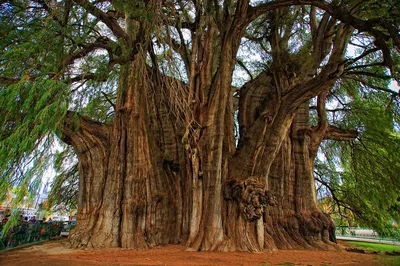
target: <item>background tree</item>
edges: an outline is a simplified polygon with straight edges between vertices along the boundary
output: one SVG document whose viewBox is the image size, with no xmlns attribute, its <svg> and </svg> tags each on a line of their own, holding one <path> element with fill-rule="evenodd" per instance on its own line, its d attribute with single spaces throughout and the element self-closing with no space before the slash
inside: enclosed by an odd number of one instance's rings
<svg viewBox="0 0 400 266">
<path fill-rule="evenodd" d="M 313 165 L 322 139 L 346 141 L 353 140 L 363 132 L 356 128 L 341 128 L 331 124 L 325 109 L 327 100 L 343 82 L 348 81 L 398 97 L 398 93 L 376 83 L 375 79 L 398 79 L 399 19 L 396 1 L 223 1 L 110 1 L 67 0 L 63 1 L 1 1 L 1 35 L 5 37 L 1 44 L 1 101 L 2 125 L 0 159 L 2 174 L 2 187 L 9 188 L 15 175 L 29 193 L 32 178 L 46 163 L 45 156 L 54 134 L 73 147 L 78 158 L 79 186 L 77 226 L 70 236 L 72 247 L 107 247 L 146 248 L 169 243 L 182 243 L 195 250 L 242 250 L 255 251 L 274 248 L 330 248 L 335 239 L 332 221 L 319 210 L 314 184 Z M 251 78 L 241 86 L 232 86 L 236 66 L 241 67 Z M 316 97 L 317 123 L 310 125 L 309 101 Z M 246 48 L 254 52 L 256 60 L 243 59 Z M 349 43 L 360 48 L 352 54 L 345 54 Z M 235 137 L 235 120 L 238 125 L 238 141 Z M 17 171 L 22 161 L 27 167 Z"/>
</svg>

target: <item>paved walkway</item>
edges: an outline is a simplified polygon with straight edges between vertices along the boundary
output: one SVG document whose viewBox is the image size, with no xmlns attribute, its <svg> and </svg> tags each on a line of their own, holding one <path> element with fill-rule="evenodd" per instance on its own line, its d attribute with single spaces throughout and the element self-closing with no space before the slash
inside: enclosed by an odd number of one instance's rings
<svg viewBox="0 0 400 266">
<path fill-rule="evenodd" d="M 389 244 L 396 245 L 400 246 L 400 242 L 398 241 L 392 240 L 388 240 L 376 239 L 359 237 L 341 236 L 337 236 L 335 237 L 339 240 L 352 241 L 358 241 L 376 243 Z"/>
</svg>

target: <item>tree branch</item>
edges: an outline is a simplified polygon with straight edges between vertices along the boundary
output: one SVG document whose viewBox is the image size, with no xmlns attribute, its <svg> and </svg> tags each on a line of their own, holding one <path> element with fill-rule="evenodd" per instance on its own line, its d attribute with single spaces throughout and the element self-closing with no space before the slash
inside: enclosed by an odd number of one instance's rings
<svg viewBox="0 0 400 266">
<path fill-rule="evenodd" d="M 84 45 L 83 45 L 82 49 L 72 54 L 63 59 L 61 66 L 61 69 L 71 64 L 76 60 L 85 56 L 89 54 L 89 53 L 98 49 L 104 49 L 108 51 L 109 50 L 109 46 L 107 44 L 105 39 L 103 38 L 98 38 L 97 42 L 91 43 Z"/>
<path fill-rule="evenodd" d="M 337 127 L 330 125 L 329 125 L 324 137 L 325 140 L 347 141 L 351 141 L 356 139 L 358 136 L 358 131 L 354 130 L 349 130 L 341 129 Z"/>
<path fill-rule="evenodd" d="M 249 76 L 252 81 L 254 78 L 250 71 L 248 69 L 240 59 L 237 59 L 237 63 Z"/>
<path fill-rule="evenodd" d="M 120 26 L 117 21 L 114 17 L 105 13 L 101 10 L 99 9 L 87 0 L 73 0 L 94 16 L 104 23 L 113 33 L 116 37 L 122 38 L 127 41 L 129 39 L 127 34 L 125 32 Z"/>
<path fill-rule="evenodd" d="M 378 78 L 386 80 L 392 79 L 392 76 L 388 75 L 384 75 L 370 72 L 366 71 L 351 71 L 344 73 L 345 74 L 341 77 L 358 76 L 366 76 Z"/>
<path fill-rule="evenodd" d="M 359 82 L 365 86 L 373 89 L 386 92 L 391 94 L 395 96 L 400 96 L 400 91 L 398 92 L 394 91 L 390 89 L 378 86 L 368 83 L 360 78 L 356 77 L 358 76 L 346 75 L 345 77 L 352 80 Z"/>
<path fill-rule="evenodd" d="M 329 127 L 328 125 L 328 121 L 326 113 L 326 99 L 328 91 L 329 90 L 325 90 L 318 95 L 317 100 L 317 104 L 318 124 L 316 127 L 312 128 L 312 135 L 309 146 L 309 150 L 311 158 L 315 159 L 316 156 L 321 143 Z"/>
<path fill-rule="evenodd" d="M 317 102 L 317 106 L 318 122 L 318 126 L 321 127 L 327 127 L 328 123 L 326 112 L 326 108 L 325 105 L 326 101 L 327 91 L 324 92 L 322 92 L 319 96 L 318 94 Z"/>
<path fill-rule="evenodd" d="M 295 5 L 312 5 L 318 7 L 322 9 L 328 9 L 328 4 L 323 1 L 319 0 L 279 0 L 275 1 L 272 1 L 252 7 L 251 5 L 249 8 L 247 14 L 247 18 L 249 23 L 261 15 L 265 13 L 276 9 L 290 6 Z"/>
<path fill-rule="evenodd" d="M 68 81 L 72 83 L 80 82 L 89 80 L 93 80 L 101 82 L 103 82 L 107 80 L 107 76 L 103 75 L 101 76 L 96 75 L 93 73 L 84 73 L 86 74 L 79 75 L 69 79 Z"/>
<path fill-rule="evenodd" d="M 108 125 L 94 120 L 89 117 L 80 115 L 78 112 L 68 111 L 66 115 L 64 120 L 64 124 L 61 129 L 62 134 L 61 139 L 67 144 L 72 145 L 75 137 L 81 138 L 85 138 L 87 135 L 94 136 L 105 145 L 109 144 L 108 143 L 108 136 L 110 132 L 110 126 Z"/>
<path fill-rule="evenodd" d="M 333 112 L 331 113 L 340 112 L 344 112 L 352 110 L 348 108 L 336 108 L 334 109 L 325 109 L 326 112 Z M 310 110 L 317 110 L 317 106 L 310 106 Z"/>
<path fill-rule="evenodd" d="M 386 67 L 387 66 L 392 70 L 393 61 L 391 57 L 390 49 L 388 45 L 388 41 L 393 40 L 394 45 L 399 51 L 400 47 L 400 39 L 397 28 L 390 20 L 381 18 L 381 17 L 372 19 L 364 20 L 358 18 L 352 15 L 348 10 L 348 6 L 342 4 L 338 5 L 320 0 L 277 0 L 258 5 L 254 7 L 249 7 L 247 15 L 248 23 L 250 23 L 259 16 L 269 11 L 284 7 L 296 5 L 309 5 L 317 7 L 327 12 L 334 18 L 339 20 L 347 25 L 350 25 L 360 32 L 367 32 L 375 38 L 374 44 L 382 51 Z M 388 32 L 384 32 L 380 29 L 386 29 Z"/>
<path fill-rule="evenodd" d="M 114 103 L 109 99 L 107 94 L 105 92 L 101 91 L 102 95 L 104 96 L 107 101 L 107 103 L 108 101 L 113 108 L 115 112 L 116 108 L 116 107 Z"/>
<path fill-rule="evenodd" d="M 372 48 L 374 49 L 370 49 L 365 51 L 360 55 L 357 57 L 346 60 L 346 64 L 351 64 L 365 57 L 366 56 L 379 50 L 378 48 Z M 353 43 L 352 45 L 354 45 Z M 364 46 L 363 48 L 365 48 Z"/>
<path fill-rule="evenodd" d="M 300 82 L 285 93 L 283 96 L 289 107 L 287 112 L 293 112 L 305 101 L 314 97 L 322 92 L 330 89 L 334 83 L 342 74 L 344 66 L 342 63 L 342 59 L 345 51 L 346 44 L 354 29 L 350 26 L 347 26 L 342 23 L 337 26 L 337 32 L 336 32 L 332 50 L 328 62 L 317 76 L 308 78 L 302 82 Z"/>
<path fill-rule="evenodd" d="M 347 71 L 356 69 L 365 68 L 366 68 L 374 66 L 384 66 L 384 63 L 382 62 L 374 62 L 376 63 L 367 64 L 359 65 L 355 65 L 344 70 Z"/>
<path fill-rule="evenodd" d="M 354 209 L 347 204 L 343 201 L 338 198 L 336 194 L 337 189 L 336 189 L 329 185 L 326 181 L 322 179 L 321 175 L 316 171 L 313 172 L 317 175 L 315 178 L 315 179 L 328 189 L 330 191 L 332 198 L 338 207 L 339 213 L 342 217 L 343 215 L 340 210 L 340 207 L 342 207 L 352 212 L 357 214 L 357 215 L 361 216 L 361 213 L 357 210 Z"/>
<path fill-rule="evenodd" d="M 56 16 L 54 10 L 51 9 L 44 0 L 39 0 L 35 1 L 32 2 L 36 2 L 38 4 L 42 5 L 42 8 L 47 11 L 47 12 L 53 19 L 55 21 L 60 25 L 63 26 L 65 26 L 64 22 Z"/>
<path fill-rule="evenodd" d="M 8 85 L 16 83 L 20 81 L 20 79 L 13 78 L 0 76 L 0 84 L 3 84 Z"/>
</svg>

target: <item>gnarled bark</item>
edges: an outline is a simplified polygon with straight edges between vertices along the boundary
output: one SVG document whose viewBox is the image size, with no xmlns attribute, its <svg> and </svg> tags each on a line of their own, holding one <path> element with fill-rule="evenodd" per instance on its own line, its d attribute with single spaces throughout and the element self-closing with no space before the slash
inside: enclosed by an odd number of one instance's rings
<svg viewBox="0 0 400 266">
<path fill-rule="evenodd" d="M 184 215 L 183 208 L 189 209 L 187 199 L 182 196 L 186 180 L 182 180 L 180 165 L 184 166 L 184 160 L 180 142 L 179 132 L 175 132 L 173 117 L 167 111 L 168 106 L 161 96 L 164 88 L 155 84 L 150 88 L 142 82 L 146 79 L 139 79 L 135 71 L 143 67 L 137 60 L 122 69 L 120 86 L 123 92 L 116 106 L 117 111 L 112 125 L 103 126 L 83 118 L 75 130 L 66 126 L 63 132 L 67 141 L 74 147 L 79 159 L 81 181 L 78 217 L 78 225 L 69 237 L 73 247 L 120 247 L 140 249 L 170 243 L 180 243 L 182 235 L 188 232 L 188 217 Z M 149 118 L 149 113 L 154 110 L 156 105 L 158 109 L 159 120 Z M 147 96 L 148 89 L 155 90 L 151 97 Z M 100 127 L 101 131 L 92 126 Z M 97 136 L 99 130 L 102 136 Z M 84 202 L 87 197 L 89 203 Z"/>
<path fill-rule="evenodd" d="M 80 200 L 77 228 L 71 233 L 70 240 L 73 247 L 120 247 L 142 249 L 170 243 L 184 243 L 192 250 L 240 250 L 255 251 L 278 248 L 327 248 L 333 240 L 332 222 L 317 209 L 312 168 L 314 157 L 310 156 L 311 130 L 308 123 L 307 103 L 303 104 L 296 113 L 282 114 L 283 106 L 270 110 L 271 117 L 253 108 L 245 109 L 246 101 L 254 103 L 258 97 L 250 96 L 255 90 L 248 89 L 250 101 L 244 96 L 239 104 L 246 110 L 241 122 L 243 135 L 235 156 L 229 157 L 235 151 L 233 142 L 227 141 L 226 134 L 233 132 L 232 97 L 229 84 L 215 81 L 214 86 L 229 87 L 221 94 L 212 96 L 215 102 L 200 109 L 202 123 L 191 122 L 186 128 L 182 128 L 183 121 L 174 121 L 177 116 L 169 111 L 173 102 L 167 97 L 169 88 L 157 72 L 146 72 L 138 60 L 122 68 L 120 87 L 124 88 L 116 105 L 116 114 L 112 125 L 106 126 L 83 118 L 75 129 L 68 125 L 64 129 L 65 140 L 74 146 L 82 166 L 80 170 L 82 185 L 80 192 L 83 199 L 93 191 L 96 201 L 89 205 Z M 258 81 L 263 79 L 272 82 L 263 74 L 255 82 L 255 87 L 264 90 L 264 94 L 273 89 L 272 83 Z M 258 103 L 265 111 L 274 101 L 263 100 L 259 97 Z M 146 79 L 139 78 L 134 70 L 142 69 Z M 219 105 L 221 97 L 230 105 Z M 89 149 L 91 157 L 85 160 Z"/>
<path fill-rule="evenodd" d="M 81 243 L 78 245 L 86 245 L 90 240 L 93 234 L 96 234 L 95 229 L 104 195 L 103 193 L 105 184 L 107 169 L 109 149 L 109 141 L 110 127 L 96 122 L 86 117 L 77 116 L 76 114 L 69 112 L 65 120 L 65 124 L 63 128 L 63 141 L 73 146 L 78 157 L 78 167 L 80 175 L 79 186 L 78 208 L 77 219 L 79 222 L 71 236 L 72 238 L 76 236 L 76 242 Z"/>
<path fill-rule="evenodd" d="M 246 26 L 249 1 L 235 1 L 235 7 L 227 6 L 225 12 L 217 14 L 227 23 L 225 28 L 210 17 L 199 17 L 195 27 L 204 27 L 192 34 L 191 50 L 180 51 L 186 56 L 189 85 L 185 86 L 171 77 L 162 76 L 157 68 L 157 58 L 151 48 L 151 36 L 144 33 L 144 25 L 133 21 L 130 15 L 126 13 L 126 42 L 125 53 L 131 56 L 120 57 L 121 69 L 115 116 L 111 125 L 107 126 L 83 118 L 75 129 L 68 122 L 64 129 L 65 140 L 74 147 L 79 159 L 81 180 L 78 225 L 69 237 L 73 247 L 118 247 L 142 249 L 170 243 L 187 245 L 190 250 L 232 250 L 255 251 L 279 248 L 332 248 L 335 242 L 332 221 L 319 210 L 316 199 L 312 167 L 318 145 L 329 132 L 333 136 L 337 132 L 322 124 L 315 130 L 310 129 L 307 100 L 327 91 L 341 73 L 339 67 L 347 39 L 353 28 L 340 24 L 334 32 L 336 20 L 326 15 L 318 25 L 313 25 L 314 51 L 303 57 L 288 53 L 289 31 L 279 30 L 279 13 L 273 12 L 270 41 L 273 60 L 271 67 L 240 89 L 239 112 L 240 140 L 236 149 L 234 134 L 234 108 L 232 90 L 232 78 L 237 52 Z M 326 65 L 317 69 L 330 51 L 331 55 Z M 149 51 L 153 68 L 145 64 Z M 199 9 L 197 14 L 211 12 L 207 9 Z M 110 26 L 116 27 L 115 20 L 110 20 Z"/>
</svg>

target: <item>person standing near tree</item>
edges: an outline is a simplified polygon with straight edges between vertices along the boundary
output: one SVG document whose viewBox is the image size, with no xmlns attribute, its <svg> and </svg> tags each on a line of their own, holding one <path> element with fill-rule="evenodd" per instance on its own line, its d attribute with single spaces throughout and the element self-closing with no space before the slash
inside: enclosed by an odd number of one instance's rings
<svg viewBox="0 0 400 266">
<path fill-rule="evenodd" d="M 37 216 L 33 216 L 29 221 L 30 224 L 35 224 L 37 222 L 36 217 Z"/>
</svg>

